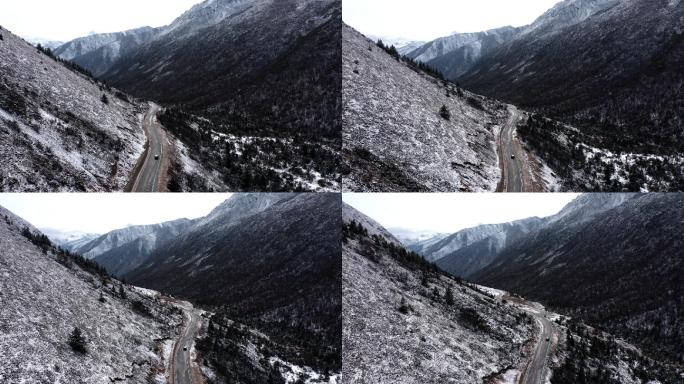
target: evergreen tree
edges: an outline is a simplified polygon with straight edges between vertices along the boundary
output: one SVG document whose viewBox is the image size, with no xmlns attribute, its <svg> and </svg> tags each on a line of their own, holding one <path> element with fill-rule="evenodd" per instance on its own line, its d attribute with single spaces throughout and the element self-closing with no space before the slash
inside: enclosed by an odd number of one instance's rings
<svg viewBox="0 0 684 384">
<path fill-rule="evenodd" d="M 102 292 L 100 291 L 99 301 L 103 303 L 107 301 L 105 299 Z"/>
<path fill-rule="evenodd" d="M 449 121 L 451 117 L 451 116 L 450 112 L 446 106 L 447 105 L 443 105 L 440 110 L 440 116 L 446 120 Z"/>
<path fill-rule="evenodd" d="M 445 300 L 448 305 L 452 305 L 455 304 L 454 296 L 451 287 L 449 287 L 446 289 L 445 296 Z"/>
<path fill-rule="evenodd" d="M 105 104 L 109 104 L 109 100 L 107 96 L 105 95 L 107 94 L 103 94 L 101 98 L 101 101 Z"/>
<path fill-rule="evenodd" d="M 69 337 L 69 344 L 74 351 L 84 354 L 87 353 L 86 341 L 79 327 L 75 327 Z"/>
<path fill-rule="evenodd" d="M 126 293 L 124 289 L 123 284 L 120 284 L 119 287 L 119 294 L 122 299 L 126 299 L 127 298 Z"/>
</svg>

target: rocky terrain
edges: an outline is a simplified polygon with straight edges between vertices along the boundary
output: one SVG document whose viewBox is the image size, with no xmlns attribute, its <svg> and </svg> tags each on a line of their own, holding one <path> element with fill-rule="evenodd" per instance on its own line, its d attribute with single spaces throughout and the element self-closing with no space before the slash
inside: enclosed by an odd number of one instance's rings
<svg viewBox="0 0 684 384">
<path fill-rule="evenodd" d="M 125 95 L 56 60 L 7 30 L 2 29 L 0 43 L 0 153 L 5 161 L 0 173 L 0 190 L 9 191 L 120 191 L 125 188 L 136 162 L 143 151 L 145 136 L 139 122 L 146 106 L 131 100 Z"/>
<path fill-rule="evenodd" d="M 494 190 L 500 177 L 495 146 L 495 136 L 506 115 L 505 106 L 456 89 L 392 56 L 359 33 L 345 25 L 343 31 L 343 128 L 345 168 L 344 191 L 475 191 Z M 443 105 L 449 110 L 451 116 L 448 120 L 440 116 L 440 110 Z"/>
<path fill-rule="evenodd" d="M 176 308 L 139 292 L 135 289 L 111 278 L 95 264 L 58 248 L 36 229 L 4 208 L 0 208 L 0 237 L 3 245 L 0 250 L 0 310 L 1 347 L 7 354 L 0 365 L 0 382 L 65 382 L 98 383 L 119 381 L 136 382 L 164 382 L 171 344 L 183 317 Z M 73 337 L 76 327 L 80 332 L 80 338 Z"/>
<path fill-rule="evenodd" d="M 398 241 L 379 225 L 346 204 L 343 209 L 344 230 L 343 251 L 343 375 L 347 383 L 438 383 L 442 382 L 465 383 L 479 382 L 506 374 L 516 376 L 513 370 L 523 364 L 527 344 L 537 332 L 537 325 L 526 312 L 502 301 L 500 297 L 453 278 L 403 248 Z"/>
</svg>

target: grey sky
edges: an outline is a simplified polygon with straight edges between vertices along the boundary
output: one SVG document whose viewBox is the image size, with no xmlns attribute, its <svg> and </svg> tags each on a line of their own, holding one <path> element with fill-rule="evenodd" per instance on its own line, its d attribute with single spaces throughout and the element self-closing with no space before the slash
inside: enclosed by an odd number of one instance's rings
<svg viewBox="0 0 684 384">
<path fill-rule="evenodd" d="M 552 215 L 558 212 L 568 203 L 578 196 L 578 194 L 548 193 L 526 194 L 456 193 L 449 194 L 433 193 L 420 193 L 362 194 L 343 194 L 343 201 L 382 224 L 386 228 L 400 228 L 421 231 L 427 230 L 444 233 L 451 233 L 482 224 L 491 224 L 507 222 L 534 216 L 543 217 Z"/>
<path fill-rule="evenodd" d="M 530 24 L 560 0 L 419 0 L 343 0 L 343 18 L 346 23 L 363 33 L 369 35 L 427 41 L 457 32 L 477 32 L 509 25 L 520 26 Z"/>
<path fill-rule="evenodd" d="M 104 233 L 131 225 L 153 224 L 183 218 L 195 218 L 204 216 L 221 203 L 229 198 L 231 194 L 210 193 L 156 194 L 108 194 L 90 193 L 12 194 L 0 194 L 0 204 L 22 218 L 39 228 L 48 228 L 66 231 L 81 231 L 89 233 Z"/>
<path fill-rule="evenodd" d="M 202 0 L 0 0 L 0 24 L 15 34 L 27 38 L 40 38 L 59 41 L 68 41 L 78 37 L 84 36 L 91 32 L 116 32 L 146 26 L 156 27 L 166 25 Z"/>
</svg>

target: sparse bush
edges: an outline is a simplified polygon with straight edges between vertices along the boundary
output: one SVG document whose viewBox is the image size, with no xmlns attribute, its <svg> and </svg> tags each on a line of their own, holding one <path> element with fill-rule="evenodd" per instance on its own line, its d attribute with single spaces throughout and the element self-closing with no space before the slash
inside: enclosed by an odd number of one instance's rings
<svg viewBox="0 0 684 384">
<path fill-rule="evenodd" d="M 450 305 L 454 305 L 455 303 L 453 292 L 451 288 L 449 286 L 446 290 L 445 295 L 445 300 L 446 304 Z"/>
<path fill-rule="evenodd" d="M 101 101 L 105 104 L 109 104 L 109 100 L 106 94 L 103 94 L 101 98 Z"/>
<path fill-rule="evenodd" d="M 408 314 L 410 310 L 410 306 L 408 306 L 404 297 L 402 297 L 401 300 L 400 305 L 398 308 L 399 312 L 400 312 L 404 314 Z"/>
</svg>

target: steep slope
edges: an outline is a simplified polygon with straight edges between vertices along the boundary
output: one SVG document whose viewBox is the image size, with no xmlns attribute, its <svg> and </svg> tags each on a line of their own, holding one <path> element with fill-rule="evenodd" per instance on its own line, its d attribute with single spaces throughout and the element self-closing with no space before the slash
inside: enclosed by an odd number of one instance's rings
<svg viewBox="0 0 684 384">
<path fill-rule="evenodd" d="M 171 240 L 174 239 L 191 225 L 191 221 L 186 219 L 181 219 L 154 225 L 133 226 L 113 231 L 98 237 L 84 244 L 72 244 L 71 251 L 93 260 L 103 267 L 111 274 L 117 276 L 122 276 L 141 265 L 154 250 Z"/>
<path fill-rule="evenodd" d="M 428 64 L 438 69 L 449 79 L 457 79 L 477 64 L 480 59 L 515 37 L 520 30 L 512 27 L 504 27 L 483 32 L 471 33 L 460 33 L 437 39 L 427 43 L 408 53 L 409 57 Z"/>
<path fill-rule="evenodd" d="M 0 382 L 63 382 L 96 383 L 123 381 L 133 382 L 164 381 L 165 363 L 168 359 L 168 350 L 176 328 L 182 321 L 180 314 L 173 308 L 143 295 L 100 273 L 93 265 L 57 249 L 31 226 L 0 206 L 0 275 L 0 327 L 2 334 L 0 345 L 7 353 L 0 364 Z M 82 331 L 86 353 L 80 353 L 70 347 L 69 336 L 76 326 Z M 126 298 L 121 297 L 120 292 L 125 292 Z"/>
<path fill-rule="evenodd" d="M 126 279 L 142 286 L 160 290 L 216 309 L 217 319 L 224 318 L 231 320 L 220 322 L 225 326 L 235 321 L 257 329 L 278 344 L 276 356 L 301 366 L 309 366 L 320 372 L 340 372 L 341 299 L 340 294 L 340 194 L 237 194 L 205 218 L 201 219 L 175 240 L 155 250 L 143 265 L 126 275 Z M 226 365 L 231 363 L 217 358 L 215 362 L 236 381 L 263 382 L 253 378 L 256 373 L 265 371 L 261 362 L 252 358 L 245 378 Z M 265 359 L 272 358 L 275 354 L 266 354 Z"/>
<path fill-rule="evenodd" d="M 579 126 L 587 136 L 583 139 L 590 145 L 615 151 L 672 155 L 683 147 L 684 137 L 681 130 L 681 85 L 681 72 L 677 70 L 684 65 L 684 51 L 682 47 L 682 18 L 684 9 L 678 0 L 635 1 L 631 0 L 565 0 L 544 14 L 515 39 L 479 61 L 471 70 L 459 79 L 470 89 L 528 108 L 537 110 L 557 119 Z"/>
<path fill-rule="evenodd" d="M 133 94 L 168 104 L 182 104 L 187 108 L 206 111 L 211 107 L 210 113 L 237 126 L 248 124 L 250 129 L 267 129 L 311 135 L 339 137 L 336 127 L 339 85 L 332 81 L 339 70 L 339 39 L 333 44 L 313 44 L 318 38 L 331 39 L 339 36 L 341 4 L 338 0 L 239 0 L 209 0 L 195 6 L 167 27 L 161 28 L 150 42 L 118 60 L 103 77 Z M 275 102 L 275 108 L 265 108 L 262 103 Z"/>
<path fill-rule="evenodd" d="M 444 83 L 392 56 L 346 24 L 343 29 L 343 149 L 347 172 L 343 179 L 343 190 L 348 191 L 471 191 L 495 190 L 500 177 L 495 146 L 496 135 L 507 115 L 506 106 L 457 89 L 454 85 Z M 449 110 L 449 120 L 440 116 L 440 110 L 443 105 Z"/>
<path fill-rule="evenodd" d="M 346 383 L 442 383 L 470 383 L 503 378 L 503 374 L 515 376 L 514 368 L 524 366 L 528 340 L 532 344 L 537 327 L 531 317 L 514 305 L 503 303 L 501 298 L 447 276 L 424 261 L 417 255 L 379 234 L 386 232 L 381 226 L 349 206 L 344 205 L 343 278 L 343 374 Z M 448 290 L 452 293 L 453 302 L 445 296 Z"/>
<path fill-rule="evenodd" d="M 478 227 L 461 231 L 427 248 L 422 252 L 426 259 L 434 261 L 439 267 L 455 276 L 468 278 L 474 273 L 486 267 L 491 262 L 496 259 L 502 249 L 520 239 L 544 225 L 544 220 L 535 217 L 508 223 L 478 226 Z"/>
<path fill-rule="evenodd" d="M 682 296 L 676 293 L 682 291 L 682 223 L 684 219 L 684 194 L 649 194 L 630 196 L 612 208 L 588 215 L 594 205 L 605 205 L 605 200 L 611 198 L 598 194 L 582 196 L 581 200 L 572 204 L 545 227 L 502 251 L 495 262 L 472 277 L 476 281 L 522 294 L 543 302 L 565 313 L 578 317 L 628 339 L 645 349 L 652 357 L 682 363 L 681 341 L 684 330 L 682 322 Z"/>
<path fill-rule="evenodd" d="M 145 27 L 127 31 L 114 33 L 96 34 L 78 38 L 54 48 L 54 53 L 61 58 L 71 61 L 85 68 L 87 68 L 96 76 L 100 76 L 105 72 L 120 58 L 131 52 L 152 38 L 156 31 L 150 27 Z"/>
<path fill-rule="evenodd" d="M 5 160 L 0 172 L 0 188 L 4 191 L 119 191 L 123 190 L 143 149 L 145 136 L 140 124 L 140 115 L 146 107 L 131 101 L 122 93 L 106 87 L 47 55 L 11 33 L 0 29 L 0 123 L 0 156 Z"/>
</svg>

